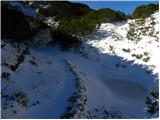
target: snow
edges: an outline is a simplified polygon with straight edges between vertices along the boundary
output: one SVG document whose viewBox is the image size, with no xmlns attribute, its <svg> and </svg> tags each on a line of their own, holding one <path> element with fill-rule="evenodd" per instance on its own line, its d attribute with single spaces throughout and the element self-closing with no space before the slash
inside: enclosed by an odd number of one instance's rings
<svg viewBox="0 0 160 120">
<path fill-rule="evenodd" d="M 104 65 L 99 64 L 99 62 L 93 61 L 91 59 L 87 60 L 83 60 L 81 59 L 77 60 L 77 57 L 73 58 L 74 57 L 70 58 L 70 62 L 71 60 L 75 65 L 78 71 L 80 71 L 85 74 L 85 76 L 88 80 L 86 84 L 88 101 L 86 111 L 88 111 L 103 105 L 109 108 L 113 105 L 115 106 L 119 106 L 120 111 L 126 111 L 123 113 L 123 117 L 126 118 L 130 117 L 130 114 L 135 114 L 133 115 L 138 117 L 137 118 L 141 117 L 145 114 L 143 110 L 145 105 L 144 104 L 144 99 L 139 100 L 138 104 L 133 103 L 133 99 L 126 100 L 124 101 L 125 98 L 123 96 L 119 98 L 116 94 L 112 94 L 113 91 L 108 89 L 112 86 L 108 87 L 103 83 L 107 80 L 118 80 L 127 81 L 131 83 L 132 84 L 137 84 L 142 87 L 141 88 L 147 89 L 153 87 L 151 86 L 155 86 L 155 83 L 150 79 L 154 80 L 154 76 L 146 74 L 144 69 L 142 69 L 142 66 L 130 65 L 127 66 L 130 68 L 116 68 L 115 65 L 117 63 L 112 61 L 123 62 L 125 63 L 125 61 L 117 60 L 119 58 L 111 56 L 105 56 L 103 53 L 100 58 L 104 55 L 103 59 L 107 62 L 100 62 Z M 126 97 L 128 94 L 134 94 L 133 91 L 128 88 L 126 83 L 125 87 L 121 86 L 123 87 L 123 91 L 127 90 L 129 91 L 126 93 Z M 118 85 L 114 87 L 120 87 L 117 82 Z M 144 97 L 147 94 L 143 94 Z M 146 89 L 145 93 L 148 92 Z M 116 83 L 112 83 L 115 84 L 116 84 Z"/>
<path fill-rule="evenodd" d="M 14 94 L 17 90 L 17 89 L 21 90 L 25 93 L 27 94 L 28 100 L 28 104 L 27 108 L 22 107 L 24 106 L 17 105 L 17 102 L 13 101 L 12 100 L 12 104 L 10 100 L 6 101 L 3 101 L 4 99 L 2 101 L 3 103 L 6 102 L 15 106 L 11 109 L 6 109 L 2 111 L 2 117 L 6 118 L 51 118 L 53 115 L 56 119 L 57 118 L 64 112 L 67 104 L 67 100 L 69 96 L 71 96 L 74 91 L 75 87 L 74 86 L 74 80 L 72 75 L 65 66 L 64 62 L 60 59 L 55 59 L 58 57 L 52 56 L 51 50 L 52 52 L 52 49 L 39 48 L 32 48 L 30 49 L 31 53 L 29 56 L 26 56 L 24 61 L 18 68 L 15 72 L 11 72 L 3 68 L 2 67 L 2 72 L 7 71 L 12 74 L 11 81 L 12 79 L 13 83 L 10 83 L 4 91 L 4 94 L 8 92 L 9 92 L 10 95 Z M 2 80 L 2 92 L 4 88 L 9 81 L 4 80 L 3 82 Z M 6 58 L 5 55 L 9 56 L 9 55 L 5 53 L 9 51 L 5 50 L 3 51 L 2 51 L 4 60 Z M 39 106 L 35 107 L 32 105 L 37 101 L 39 101 Z M 37 65 L 33 65 L 28 61 L 32 61 L 31 60 L 37 63 Z M 14 61 L 9 61 L 7 62 L 14 65 Z M 11 47 L 4 46 L 10 49 L 15 49 L 10 46 Z M 10 52 L 10 56 L 15 55 Z M 13 113 L 13 111 L 16 111 L 16 114 Z M 32 59 L 34 58 L 31 56 L 33 56 L 37 59 Z M 5 114 L 6 117 L 4 117 L 4 112 Z M 47 52 L 50 51 L 50 53 Z"/>
<path fill-rule="evenodd" d="M 22 106 L 19 102 L 2 97 L 2 118 L 60 118 L 63 114 L 67 115 L 75 110 L 75 113 L 72 118 L 151 118 L 158 117 L 158 115 L 151 115 L 146 112 L 145 107 L 146 109 L 145 99 L 151 89 L 158 90 L 159 88 L 158 82 L 158 77 L 160 69 L 160 64 L 158 61 L 158 56 L 160 56 L 159 49 L 159 40 L 155 36 L 143 35 L 139 29 L 145 26 L 139 26 L 135 28 L 142 39 L 136 42 L 130 40 L 126 37 L 129 29 L 130 23 L 135 24 L 136 20 L 129 20 L 126 22 L 121 22 L 112 24 L 110 23 L 103 23 L 100 28 L 94 35 L 94 39 L 83 42 L 81 48 L 75 51 L 73 50 L 66 52 L 61 51 L 57 46 L 42 46 L 20 45 L 20 52 L 18 52 L 18 48 L 3 40 L 2 43 L 6 45 L 2 48 L 2 63 L 6 62 L 7 64 L 12 65 L 16 63 L 18 55 L 19 54 L 28 47 L 30 54 L 24 54 L 24 61 L 20 63 L 15 71 L 13 71 L 8 67 L 2 64 L 2 72 L 10 72 L 10 79 L 2 78 L 2 96 L 7 95 L 11 96 L 20 90 L 27 95 L 27 106 Z M 157 32 L 160 32 L 157 29 L 159 24 L 158 13 L 156 13 L 152 16 L 156 24 L 151 27 L 154 28 L 153 35 L 158 36 Z M 147 18 L 144 25 L 146 26 L 150 26 L 151 18 Z M 148 62 L 143 60 L 149 57 Z M 67 111 L 68 106 L 73 108 Z M 137 57 L 140 53 L 143 56 Z M 72 102 L 70 99 L 76 97 L 75 98 Z M 131 51 L 125 51 L 129 49 Z M 78 99 L 77 96 L 81 96 Z M 4 110 L 3 108 L 7 106 Z M 9 106 L 13 105 L 13 107 Z"/>
<path fill-rule="evenodd" d="M 151 66 L 153 65 L 157 67 L 154 69 L 154 73 L 156 73 L 160 71 L 159 67 L 160 65 L 157 60 L 157 56 L 160 56 L 160 53 L 156 52 L 159 50 L 159 39 L 158 41 L 154 40 L 154 38 L 150 36 L 142 36 L 142 40 L 137 43 L 132 42 L 134 41 L 129 41 L 126 37 L 129 24 L 123 24 L 119 26 L 109 23 L 105 23 L 107 24 L 102 24 L 98 32 L 98 34 L 102 35 L 106 33 L 108 33 L 111 35 L 107 35 L 104 39 L 98 40 L 88 41 L 88 44 L 97 48 L 100 52 L 105 53 L 107 53 L 113 55 L 115 54 L 121 57 L 123 57 L 123 59 L 130 61 L 134 60 L 134 63 L 139 64 L 141 64 Z M 131 55 L 134 54 L 143 54 L 144 52 L 148 52 L 150 55 L 151 59 L 147 62 L 145 62 L 141 59 L 136 59 Z M 159 25 L 158 21 L 158 17 L 155 18 L 156 25 L 154 26 L 155 32 L 154 30 L 155 34 L 158 30 L 158 28 L 157 26 Z M 120 36 L 121 40 L 116 40 L 116 38 L 112 39 L 113 35 Z M 124 49 L 130 49 L 131 51 L 132 52 L 128 53 L 122 50 L 122 49 L 126 48 Z M 114 50 L 114 54 L 113 51 L 109 49 L 110 47 L 111 46 L 112 46 Z M 158 16 L 158 12 L 153 15 L 153 17 Z M 127 22 L 135 22 L 131 20 Z"/>
<path fill-rule="evenodd" d="M 45 23 L 49 26 L 53 27 L 53 25 L 56 29 L 59 23 L 55 21 L 55 17 L 46 17 L 44 21 L 44 23 Z"/>
</svg>

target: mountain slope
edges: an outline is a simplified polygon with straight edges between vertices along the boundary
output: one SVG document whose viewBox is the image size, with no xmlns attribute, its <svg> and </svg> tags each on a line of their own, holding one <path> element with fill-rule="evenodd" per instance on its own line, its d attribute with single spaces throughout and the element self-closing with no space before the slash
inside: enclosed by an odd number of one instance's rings
<svg viewBox="0 0 160 120">
<path fill-rule="evenodd" d="M 159 49 L 158 13 L 156 13 L 144 21 L 136 20 L 129 20 L 126 22 L 119 22 L 114 24 L 108 23 L 102 24 L 99 30 L 93 35 L 93 39 L 88 39 L 88 41 L 84 41 L 81 47 L 67 52 L 63 52 L 56 46 L 34 46 L 28 42 L 22 43 L 18 45 L 15 43 L 9 42 L 3 38 L 2 43 L 2 89 L 2 118 L 149 118 L 158 117 L 158 112 L 151 114 L 146 111 L 146 103 L 145 105 L 146 98 L 149 94 L 151 89 L 158 91 L 158 77 L 160 66 L 157 57 L 160 56 Z M 135 41 L 131 40 L 136 37 Z"/>
</svg>

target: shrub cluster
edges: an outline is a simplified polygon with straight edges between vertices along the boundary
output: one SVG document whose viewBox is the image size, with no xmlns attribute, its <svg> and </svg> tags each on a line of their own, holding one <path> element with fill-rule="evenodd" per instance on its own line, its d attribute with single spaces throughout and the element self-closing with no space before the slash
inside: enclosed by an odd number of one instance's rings
<svg viewBox="0 0 160 120">
<path fill-rule="evenodd" d="M 144 18 L 148 17 L 156 11 L 158 11 L 159 7 L 158 8 L 158 4 L 149 4 L 147 5 L 143 5 L 136 8 L 132 15 L 132 17 L 136 19 L 140 18 Z"/>
<path fill-rule="evenodd" d="M 36 33 L 40 29 L 46 25 L 43 25 L 40 21 L 34 20 L 31 18 L 26 16 L 22 13 L 13 8 L 6 4 L 2 4 L 1 15 L 2 20 L 1 18 L 2 22 L 1 20 L 2 30 L 2 38 L 11 38 L 15 40 L 20 42 L 21 41 L 30 37 Z"/>
<path fill-rule="evenodd" d="M 106 9 L 101 9 L 97 11 L 98 19 L 100 22 L 100 23 L 105 22 L 112 22 L 126 20 L 127 18 L 125 14 L 119 11 L 115 11 L 109 8 L 104 8 Z"/>
<path fill-rule="evenodd" d="M 63 49 L 67 49 L 75 46 L 75 47 L 79 45 L 80 44 L 80 40 L 75 36 L 74 37 L 71 35 L 63 31 L 57 30 L 51 30 L 53 39 L 54 42 L 58 43 L 61 47 Z"/>
<path fill-rule="evenodd" d="M 50 1 L 48 5 L 48 7 L 44 8 L 43 7 L 39 9 L 39 13 L 41 16 L 48 17 L 52 17 L 54 16 L 58 22 L 59 19 L 60 20 L 73 18 L 85 15 L 86 14 L 91 10 L 87 5 L 79 3 L 72 3 L 68 1 Z"/>
<path fill-rule="evenodd" d="M 67 14 L 65 10 L 59 10 L 62 12 L 58 12 L 61 14 L 58 14 L 60 18 L 58 20 L 60 21 L 58 26 L 55 30 L 55 28 L 52 28 L 52 33 L 54 39 L 55 36 L 57 41 L 58 39 L 60 44 L 63 48 L 66 44 L 66 46 L 72 46 L 75 42 L 75 45 L 82 35 L 83 36 L 90 34 L 97 28 L 98 28 L 101 23 L 106 22 L 113 22 L 117 21 L 126 20 L 126 17 L 124 13 L 107 8 L 107 9 L 94 10 L 90 9 L 85 5 L 77 3 L 72 3 L 72 7 L 70 9 L 69 8 L 68 2 L 64 2 L 64 4 L 61 3 L 63 2 L 53 2 L 52 4 L 58 3 L 63 6 L 66 5 L 63 9 L 65 9 L 73 10 L 68 17 L 69 13 Z M 54 7 L 51 9 L 55 9 L 55 6 L 51 6 Z M 57 7 L 56 11 L 59 11 Z M 66 40 L 69 38 L 70 38 L 70 40 Z M 75 8 L 75 12 L 73 12 L 74 10 Z M 64 17 L 66 16 L 67 18 Z M 68 10 L 67 12 L 69 12 Z M 63 38 L 62 36 L 63 34 Z M 59 35 L 59 39 L 58 37 Z M 80 43 L 79 41 L 78 43 Z M 55 11 L 54 12 L 55 14 Z"/>
<path fill-rule="evenodd" d="M 74 3 L 67 1 L 50 1 L 52 2 L 48 2 L 48 6 L 46 7 L 39 7 L 39 14 L 43 17 L 55 17 L 55 20 L 59 22 L 59 24 L 57 28 L 54 27 L 50 29 L 54 40 L 58 42 L 62 47 L 63 48 L 68 48 L 80 43 L 80 38 L 91 33 L 97 28 L 98 28 L 101 23 L 106 22 L 113 22 L 117 21 L 126 20 L 126 18 L 125 14 L 119 11 L 115 11 L 109 8 L 97 10 L 90 9 L 87 5 L 79 3 Z M 24 39 L 26 39 L 30 37 L 40 30 L 40 29 L 45 26 L 40 21 L 34 20 L 31 18 L 26 16 L 22 13 L 11 7 L 4 4 L 2 4 L 2 37 L 13 38 L 16 40 L 20 41 Z"/>
<path fill-rule="evenodd" d="M 54 28 L 55 27 L 51 28 L 52 35 L 54 39 L 55 40 L 59 42 L 63 49 L 64 48 L 69 48 L 75 45 L 77 46 L 80 42 L 81 44 L 80 37 L 86 35 L 87 35 L 92 32 L 95 28 L 97 23 L 96 22 L 96 21 L 91 19 L 87 19 L 87 17 L 79 17 L 81 18 L 77 18 L 61 21 L 56 29 Z"/>
</svg>

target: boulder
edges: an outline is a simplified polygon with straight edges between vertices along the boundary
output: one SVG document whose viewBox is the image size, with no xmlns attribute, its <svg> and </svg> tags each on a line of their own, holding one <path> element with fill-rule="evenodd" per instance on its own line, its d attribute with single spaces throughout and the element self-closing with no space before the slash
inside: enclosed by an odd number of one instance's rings
<svg viewBox="0 0 160 120">
<path fill-rule="evenodd" d="M 34 45 L 45 45 L 49 44 L 52 40 L 52 38 L 51 33 L 49 29 L 43 29 L 41 30 L 36 34 L 33 36 L 32 40 L 31 40 Z"/>
</svg>

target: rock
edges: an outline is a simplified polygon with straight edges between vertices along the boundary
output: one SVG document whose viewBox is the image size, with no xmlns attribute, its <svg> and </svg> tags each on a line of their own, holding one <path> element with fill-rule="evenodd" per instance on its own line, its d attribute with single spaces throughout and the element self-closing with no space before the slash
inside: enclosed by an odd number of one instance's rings
<svg viewBox="0 0 160 120">
<path fill-rule="evenodd" d="M 46 45 L 52 41 L 52 39 L 51 34 L 49 29 L 44 29 L 40 30 L 37 34 L 33 36 L 32 41 L 33 44 L 36 45 Z"/>
</svg>

